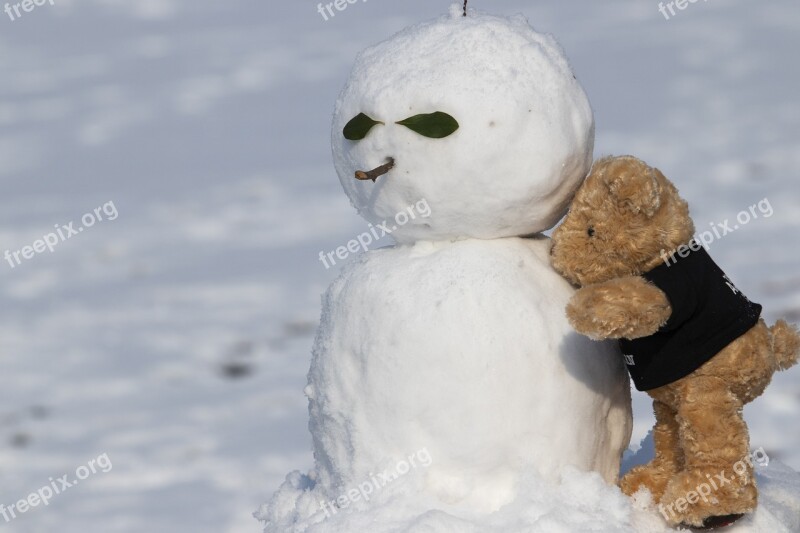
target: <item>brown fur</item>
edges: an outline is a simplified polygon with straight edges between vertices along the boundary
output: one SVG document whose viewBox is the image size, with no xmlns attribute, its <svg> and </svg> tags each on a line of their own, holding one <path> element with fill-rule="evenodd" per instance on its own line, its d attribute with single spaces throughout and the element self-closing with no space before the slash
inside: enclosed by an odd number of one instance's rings
<svg viewBox="0 0 800 533">
<path fill-rule="evenodd" d="M 568 318 L 577 331 L 583 332 L 596 340 L 611 338 L 638 338 L 653 334 L 666 322 L 671 314 L 671 307 L 664 293 L 640 276 L 627 276 L 595 284 L 577 292 L 567 306 Z M 597 316 L 602 316 L 603 320 L 599 321 Z"/>
<path fill-rule="evenodd" d="M 707 517 L 753 512 L 758 496 L 752 465 L 749 459 L 749 437 L 741 408 L 763 393 L 775 371 L 786 369 L 797 363 L 800 352 L 800 333 L 782 319 L 769 329 L 762 320 L 689 376 L 648 392 L 653 399 L 656 422 L 654 430 L 655 458 L 649 463 L 633 469 L 620 480 L 620 487 L 629 496 L 644 486 L 663 507 L 673 506 L 667 514 L 671 525 L 685 524 L 699 527 Z M 663 325 L 672 313 L 666 294 L 640 276 L 662 263 L 664 256 L 689 243 L 695 230 L 686 202 L 679 197 L 677 189 L 660 171 L 631 156 L 599 159 L 576 196 L 564 223 L 553 233 L 552 265 L 579 288 L 567 307 L 567 315 L 575 330 L 594 339 L 621 338 L 633 339 L 651 335 Z M 674 504 L 721 473 L 730 480 L 715 489 L 710 497 L 685 506 Z M 732 470 L 737 463 L 744 466 L 737 475 Z"/>
</svg>

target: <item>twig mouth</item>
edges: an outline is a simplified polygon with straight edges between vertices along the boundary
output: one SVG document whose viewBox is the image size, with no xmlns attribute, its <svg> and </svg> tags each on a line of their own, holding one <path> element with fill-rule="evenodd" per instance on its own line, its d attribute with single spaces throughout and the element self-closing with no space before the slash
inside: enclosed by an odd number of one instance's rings
<svg viewBox="0 0 800 533">
<path fill-rule="evenodd" d="M 389 157 L 387 163 L 369 171 L 363 171 L 359 170 L 355 172 L 355 179 L 364 181 L 365 180 L 372 180 L 374 183 L 378 177 L 390 171 L 394 167 L 395 163 L 393 158 Z"/>
</svg>

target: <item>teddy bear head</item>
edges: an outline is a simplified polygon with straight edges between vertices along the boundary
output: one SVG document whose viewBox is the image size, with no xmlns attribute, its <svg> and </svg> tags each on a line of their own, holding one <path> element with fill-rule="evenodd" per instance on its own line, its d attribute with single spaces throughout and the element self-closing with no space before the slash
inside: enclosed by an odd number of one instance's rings
<svg viewBox="0 0 800 533">
<path fill-rule="evenodd" d="M 595 162 L 589 175 L 578 191 L 565 219 L 552 235 L 551 261 L 555 269 L 573 283 L 582 286 L 606 281 L 624 276 L 639 275 L 656 267 L 672 251 L 691 240 L 694 230 L 687 203 L 679 196 L 676 187 L 657 169 L 632 156 L 602 158 Z"/>
</svg>

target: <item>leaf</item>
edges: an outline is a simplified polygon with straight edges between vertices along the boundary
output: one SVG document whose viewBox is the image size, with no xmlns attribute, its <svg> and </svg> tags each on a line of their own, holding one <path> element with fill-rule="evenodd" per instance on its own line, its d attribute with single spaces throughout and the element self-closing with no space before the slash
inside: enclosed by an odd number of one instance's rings
<svg viewBox="0 0 800 533">
<path fill-rule="evenodd" d="M 383 123 L 375 120 L 363 113 L 360 113 L 352 119 L 344 126 L 343 133 L 346 139 L 355 141 L 363 139 L 374 126 Z"/>
<path fill-rule="evenodd" d="M 405 126 L 419 134 L 431 138 L 443 138 L 449 136 L 459 128 L 458 122 L 451 116 L 443 112 L 438 111 L 430 114 L 421 114 L 413 116 L 396 123 Z"/>
</svg>

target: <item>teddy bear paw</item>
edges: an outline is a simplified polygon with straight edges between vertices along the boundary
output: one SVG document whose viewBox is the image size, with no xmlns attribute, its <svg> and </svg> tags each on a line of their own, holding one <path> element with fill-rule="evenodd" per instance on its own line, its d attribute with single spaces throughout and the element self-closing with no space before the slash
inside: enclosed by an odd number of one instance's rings
<svg viewBox="0 0 800 533">
<path fill-rule="evenodd" d="M 665 294 L 639 277 L 629 277 L 581 288 L 571 298 L 566 310 L 569 321 L 576 331 L 595 340 L 628 338 L 633 339 L 647 336 L 656 332 L 667 320 L 671 313 L 671 308 Z"/>
<path fill-rule="evenodd" d="M 682 526 L 703 527 L 716 517 L 742 515 L 753 512 L 757 506 L 758 492 L 754 482 L 750 476 L 742 477 L 724 470 L 712 468 L 681 472 L 670 480 L 658 506 L 658 510 L 671 526 Z"/>
<path fill-rule="evenodd" d="M 577 292 L 567 307 L 567 315 L 571 325 L 577 332 L 596 340 L 602 340 L 610 338 L 621 338 L 631 335 L 635 332 L 635 322 L 626 311 L 625 306 L 615 302 L 601 301 L 591 295 L 587 296 L 580 291 Z"/>
<path fill-rule="evenodd" d="M 620 479 L 619 486 L 623 493 L 629 496 L 632 496 L 643 488 L 648 490 L 651 494 L 654 502 L 658 502 L 662 497 L 670 480 L 675 474 L 674 470 L 659 462 L 652 461 L 643 465 L 636 466 L 629 471 Z"/>
</svg>

